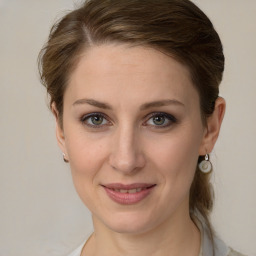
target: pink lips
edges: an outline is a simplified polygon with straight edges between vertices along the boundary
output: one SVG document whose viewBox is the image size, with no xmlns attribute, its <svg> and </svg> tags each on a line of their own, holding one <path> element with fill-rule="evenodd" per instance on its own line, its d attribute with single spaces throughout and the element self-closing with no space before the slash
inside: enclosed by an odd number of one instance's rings
<svg viewBox="0 0 256 256">
<path fill-rule="evenodd" d="M 136 183 L 128 185 L 124 185 L 119 183 L 112 183 L 114 184 L 109 184 L 103 185 L 104 188 L 108 196 L 115 202 L 121 204 L 128 205 L 135 204 L 141 201 L 148 196 L 153 189 L 156 185 L 154 184 Z"/>
</svg>

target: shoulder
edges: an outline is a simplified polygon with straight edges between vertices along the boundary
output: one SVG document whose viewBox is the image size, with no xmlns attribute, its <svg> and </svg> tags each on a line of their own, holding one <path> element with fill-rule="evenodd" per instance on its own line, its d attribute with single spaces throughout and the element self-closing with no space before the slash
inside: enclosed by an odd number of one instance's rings
<svg viewBox="0 0 256 256">
<path fill-rule="evenodd" d="M 196 212 L 195 218 L 194 220 L 199 229 L 201 233 L 201 247 L 202 255 L 205 256 L 246 256 L 234 250 L 228 246 L 217 236 L 214 234 L 212 235 L 211 231 L 205 222 L 204 218 L 203 217 L 200 213 Z"/>
<path fill-rule="evenodd" d="M 232 248 L 228 246 L 221 240 L 217 237 L 214 237 L 215 256 L 247 256 L 236 251 Z"/>
<path fill-rule="evenodd" d="M 229 248 L 230 250 L 227 256 L 245 256 L 245 255 L 240 253 L 236 251 L 231 248 Z"/>
</svg>

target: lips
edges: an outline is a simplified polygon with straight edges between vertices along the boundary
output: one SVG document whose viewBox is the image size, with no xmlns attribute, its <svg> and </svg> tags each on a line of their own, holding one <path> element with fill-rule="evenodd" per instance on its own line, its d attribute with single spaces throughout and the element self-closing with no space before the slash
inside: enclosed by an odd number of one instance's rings
<svg viewBox="0 0 256 256">
<path fill-rule="evenodd" d="M 144 189 L 147 189 L 145 188 L 135 188 L 133 189 L 128 189 L 130 190 L 124 189 L 111 189 L 114 191 L 122 193 L 126 193 L 133 194 L 139 192 Z"/>
<path fill-rule="evenodd" d="M 149 195 L 156 185 L 156 184 L 137 183 L 126 185 L 118 183 L 114 183 L 110 184 L 102 185 L 110 199 L 117 203 L 130 205 L 131 204 L 135 204 L 141 201 L 147 197 Z"/>
</svg>

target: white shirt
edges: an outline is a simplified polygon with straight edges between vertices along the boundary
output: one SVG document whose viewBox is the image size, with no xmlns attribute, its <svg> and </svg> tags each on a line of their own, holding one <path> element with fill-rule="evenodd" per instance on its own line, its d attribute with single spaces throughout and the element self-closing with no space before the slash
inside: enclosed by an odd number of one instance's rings
<svg viewBox="0 0 256 256">
<path fill-rule="evenodd" d="M 245 256 L 241 254 L 237 252 L 236 252 L 227 246 L 223 241 L 216 237 L 213 238 L 214 242 L 213 245 L 210 238 L 209 230 L 207 226 L 204 221 L 203 217 L 198 213 L 196 215 L 197 219 L 195 219 L 196 224 L 200 231 L 201 235 L 201 246 L 199 256 L 213 256 L 213 248 L 214 246 L 215 256 Z M 75 250 L 70 254 L 67 256 L 80 256 L 84 245 L 86 243 L 83 243 Z"/>
<path fill-rule="evenodd" d="M 67 256 L 80 256 L 84 245 L 84 243 L 82 244 L 74 251 L 70 254 Z"/>
<path fill-rule="evenodd" d="M 222 241 L 217 238 L 215 238 L 216 248 L 218 248 L 215 253 L 215 256 L 243 256 L 242 254 L 235 252 L 230 248 L 229 248 L 225 245 L 223 241 Z M 84 245 L 84 243 L 83 243 L 75 250 L 70 254 L 67 256 L 80 256 Z M 201 248 L 199 256 L 208 256 L 208 255 L 207 251 L 203 252 L 202 247 L 201 245 Z M 207 244 L 207 242 L 205 246 L 209 246 Z"/>
</svg>

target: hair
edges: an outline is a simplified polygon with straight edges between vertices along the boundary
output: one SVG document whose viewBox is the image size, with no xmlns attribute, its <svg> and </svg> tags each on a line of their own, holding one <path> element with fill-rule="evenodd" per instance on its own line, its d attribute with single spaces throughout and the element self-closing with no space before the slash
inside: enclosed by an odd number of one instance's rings
<svg viewBox="0 0 256 256">
<path fill-rule="evenodd" d="M 39 66 L 41 79 L 50 97 L 50 107 L 54 102 L 59 115 L 59 119 L 61 126 L 63 121 L 63 97 L 71 74 L 78 62 L 80 53 L 97 45 L 112 43 L 127 44 L 134 46 L 142 46 L 154 48 L 174 58 L 187 67 L 190 72 L 191 79 L 199 95 L 202 120 L 205 126 L 207 118 L 214 112 L 215 103 L 219 93 L 219 85 L 222 79 L 224 68 L 224 59 L 222 43 L 209 18 L 194 4 L 188 0 L 88 0 L 81 7 L 67 14 L 51 28 L 48 41 L 39 54 Z M 191 216 L 197 209 L 204 218 L 213 235 L 208 217 L 213 205 L 213 194 L 208 175 L 197 170 L 190 191 L 190 208 Z M 203 160 L 200 155 L 198 161 Z"/>
</svg>

